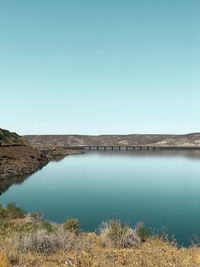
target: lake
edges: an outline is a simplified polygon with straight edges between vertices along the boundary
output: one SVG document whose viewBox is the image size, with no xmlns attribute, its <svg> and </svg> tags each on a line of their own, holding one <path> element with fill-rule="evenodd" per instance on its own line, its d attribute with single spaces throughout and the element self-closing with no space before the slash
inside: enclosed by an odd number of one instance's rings
<svg viewBox="0 0 200 267">
<path fill-rule="evenodd" d="M 114 218 L 129 222 L 133 226 L 140 221 L 144 222 L 146 228 L 153 228 L 160 229 L 164 226 L 169 234 L 174 233 L 176 238 L 179 242 L 187 243 L 189 239 L 194 233 L 199 234 L 200 230 L 200 151 L 194 151 L 101 151 L 97 152 L 91 151 L 80 155 L 74 155 L 66 157 L 63 160 L 51 162 L 44 168 L 32 175 L 21 184 L 14 184 L 0 196 L 0 204 L 5 205 L 11 202 L 15 202 L 19 206 L 30 212 L 41 210 L 45 218 L 60 223 L 69 218 L 78 218 L 80 222 L 81 228 L 85 231 L 92 231 L 98 227 L 102 222 Z"/>
</svg>

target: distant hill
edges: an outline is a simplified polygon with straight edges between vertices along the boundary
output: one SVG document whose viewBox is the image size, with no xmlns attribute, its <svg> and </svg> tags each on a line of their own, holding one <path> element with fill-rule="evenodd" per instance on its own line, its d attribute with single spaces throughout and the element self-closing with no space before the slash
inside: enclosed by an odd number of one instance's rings
<svg viewBox="0 0 200 267">
<path fill-rule="evenodd" d="M 97 136 L 83 135 L 26 135 L 22 137 L 26 140 L 36 145 L 42 145 L 65 146 L 73 146 L 86 145 L 84 146 L 91 145 L 118 145 L 122 146 L 131 145 L 144 145 L 167 146 L 200 146 L 200 133 L 190 133 L 192 134 L 180 135 L 169 135 L 147 134 L 141 134 L 119 135 L 101 135 Z"/>
</svg>

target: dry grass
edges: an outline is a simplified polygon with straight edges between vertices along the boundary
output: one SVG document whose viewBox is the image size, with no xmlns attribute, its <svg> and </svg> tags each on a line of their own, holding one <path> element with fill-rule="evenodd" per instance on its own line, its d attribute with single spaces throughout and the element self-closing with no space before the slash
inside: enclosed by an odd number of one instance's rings
<svg viewBox="0 0 200 267">
<path fill-rule="evenodd" d="M 46 267 L 61 266 L 72 266 L 76 267 L 95 266 L 109 267 L 110 266 L 120 267 L 124 266 L 135 267 L 166 267 L 170 266 L 177 267 L 196 267 L 200 266 L 200 248 L 195 246 L 188 248 L 178 248 L 174 242 L 165 241 L 157 237 L 151 238 L 144 242 L 138 247 L 123 248 L 107 247 L 102 246 L 102 237 L 97 235 L 94 233 L 84 233 L 77 235 L 71 232 L 62 232 L 61 227 L 56 232 L 56 233 L 60 232 L 60 237 L 56 237 L 53 233 L 48 233 L 43 230 L 40 232 L 36 231 L 35 236 L 39 235 L 38 238 L 41 238 L 42 242 L 36 243 L 33 242 L 30 236 L 21 243 L 17 244 L 20 246 L 13 245 L 13 239 L 7 240 L 1 249 L 5 254 L 11 266 L 28 266 Z M 60 239 L 61 244 L 58 245 L 57 241 L 54 241 Z M 49 247 L 54 249 L 49 251 Z"/>
<path fill-rule="evenodd" d="M 92 266 L 100 266 L 105 267 L 113 266 L 120 267 L 124 266 L 133 267 L 166 267 L 170 266 L 177 267 L 200 267 L 200 248 L 194 247 L 188 249 L 183 247 L 179 249 L 168 242 L 164 242 L 159 239 L 149 240 L 141 245 L 141 247 L 137 248 L 118 249 L 112 248 L 103 248 L 100 244 L 99 237 L 94 234 L 89 234 L 87 238 L 90 240 L 90 245 L 85 249 L 75 249 L 68 251 L 59 250 L 55 253 L 48 254 L 32 252 L 20 252 L 14 249 L 6 251 L 7 257 L 13 266 L 47 266 L 51 267 L 56 266 L 74 266 L 79 267 Z"/>
<path fill-rule="evenodd" d="M 0 253 L 0 267 L 8 267 L 9 266 L 8 263 L 6 256 L 1 252 Z"/>
<path fill-rule="evenodd" d="M 78 250 L 85 249 L 90 245 L 89 240 L 86 235 L 82 233 L 78 235 L 72 232 L 64 230 L 63 226 L 59 226 L 52 232 L 48 232 L 44 229 L 38 229 L 37 231 L 28 233 L 24 233 L 13 238 L 12 245 L 15 248 L 23 252 L 29 252 L 29 251 L 41 253 L 54 253 L 60 250 L 66 251 L 70 251 L 74 249 Z"/>
<path fill-rule="evenodd" d="M 110 221 L 102 223 L 101 227 L 100 228 L 100 233 L 102 241 L 102 244 L 107 247 L 114 248 L 120 248 L 139 247 L 141 244 L 141 237 L 139 236 L 139 232 L 140 228 L 136 226 L 136 227 L 137 228 L 133 229 L 127 224 L 122 225 L 124 224 L 119 220 L 110 220 Z"/>
<path fill-rule="evenodd" d="M 160 238 L 156 236 L 152 236 L 144 242 L 141 241 L 141 237 L 139 233 L 141 229 L 141 224 L 134 229 L 130 228 L 127 224 L 123 224 L 119 221 L 112 221 L 105 224 L 101 229 L 101 234 L 91 233 L 86 233 L 74 231 L 74 223 L 78 224 L 76 220 L 68 222 L 73 229 L 67 229 L 62 225 L 50 224 L 41 220 L 40 216 L 32 216 L 28 215 L 28 217 L 9 220 L 0 223 L 0 267 L 6 267 L 10 266 L 21 267 L 52 267 L 56 266 L 91 267 L 120 267 L 124 266 L 133 267 L 200 267 L 200 251 L 199 242 L 189 248 L 177 247 L 175 240 L 169 242 L 166 236 Z M 35 222 L 26 224 L 28 219 Z"/>
</svg>

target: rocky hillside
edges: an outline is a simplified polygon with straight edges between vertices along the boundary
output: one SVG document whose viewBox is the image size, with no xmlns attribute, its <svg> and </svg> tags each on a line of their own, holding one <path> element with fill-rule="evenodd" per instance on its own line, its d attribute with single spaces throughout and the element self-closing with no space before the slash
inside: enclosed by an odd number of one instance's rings
<svg viewBox="0 0 200 267">
<path fill-rule="evenodd" d="M 54 146 L 44 146 L 36 147 L 15 133 L 12 133 L 6 130 L 0 129 L 0 193 L 6 190 L 11 184 L 16 183 L 20 183 L 31 174 L 38 170 L 48 163 L 50 160 L 55 159 L 55 160 L 60 159 L 70 154 L 75 154 L 80 153 L 79 151 L 67 150 L 62 147 Z"/>
<path fill-rule="evenodd" d="M 34 172 L 42 167 L 48 163 L 48 159 L 45 154 L 39 149 L 34 147 L 18 135 L 16 133 L 12 133 L 6 130 L 0 129 L 0 193 L 9 187 L 10 184 L 17 181 L 15 178 L 19 179 L 19 181 L 22 181 L 24 176 L 28 175 Z"/>
<path fill-rule="evenodd" d="M 23 137 L 27 140 L 33 144 L 38 145 L 45 145 L 64 146 L 68 146 L 91 145 L 122 145 L 120 146 L 127 145 L 144 145 L 167 146 L 200 146 L 200 133 L 191 133 L 193 134 L 179 135 L 168 135 L 146 134 L 114 135 L 101 135 L 97 136 L 81 135 L 27 135 Z"/>
</svg>

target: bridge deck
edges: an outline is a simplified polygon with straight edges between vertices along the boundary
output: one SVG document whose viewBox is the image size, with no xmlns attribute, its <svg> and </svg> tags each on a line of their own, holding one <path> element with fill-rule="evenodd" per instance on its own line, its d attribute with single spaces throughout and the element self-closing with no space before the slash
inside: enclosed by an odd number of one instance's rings
<svg viewBox="0 0 200 267">
<path fill-rule="evenodd" d="M 81 146 L 65 146 L 66 149 L 74 149 L 93 150 L 158 150 L 195 150 L 200 150 L 200 146 L 159 146 L 137 145 L 120 146 L 114 145 L 115 146 L 109 145 L 110 146 L 98 145 L 100 146 L 94 145 L 87 145 L 83 146 L 83 145 Z"/>
</svg>

